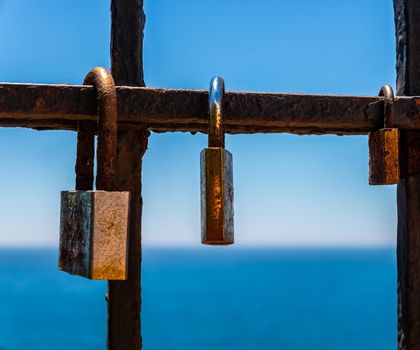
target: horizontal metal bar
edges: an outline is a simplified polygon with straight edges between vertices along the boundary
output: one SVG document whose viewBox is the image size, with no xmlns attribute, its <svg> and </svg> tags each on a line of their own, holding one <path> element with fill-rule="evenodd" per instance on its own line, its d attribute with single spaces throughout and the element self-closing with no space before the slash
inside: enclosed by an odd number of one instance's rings
<svg viewBox="0 0 420 350">
<path fill-rule="evenodd" d="M 285 132 L 299 134 L 364 134 L 383 126 L 383 97 L 367 97 L 328 95 L 314 95 L 271 93 L 256 93 L 227 91 L 224 99 L 225 117 L 225 132 L 234 134 L 267 133 Z M 16 84 L 0 83 L 0 127 L 26 127 L 43 130 L 48 129 L 76 130 L 78 121 L 96 121 L 96 97 L 94 89 L 89 86 Z M 119 119 L 119 127 L 145 128 L 158 132 L 182 131 L 187 132 L 207 132 L 208 101 L 208 91 L 195 90 L 158 89 L 131 87 L 117 87 Z M 420 130 L 420 97 L 397 97 L 394 104 L 395 126 L 403 130 Z"/>
</svg>

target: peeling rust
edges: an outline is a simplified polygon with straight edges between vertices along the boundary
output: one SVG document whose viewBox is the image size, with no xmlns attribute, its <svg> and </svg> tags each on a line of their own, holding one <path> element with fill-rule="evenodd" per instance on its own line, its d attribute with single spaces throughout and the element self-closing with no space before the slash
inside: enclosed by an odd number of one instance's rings
<svg viewBox="0 0 420 350">
<path fill-rule="evenodd" d="M 382 97 L 286 94 L 280 93 L 263 93 L 226 91 L 224 104 L 225 114 L 225 132 L 234 134 L 245 133 L 268 133 L 287 132 L 301 134 L 364 134 L 379 129 L 383 124 Z M 0 84 L 0 126 L 20 127 L 29 127 L 37 129 L 54 129 L 77 130 L 77 121 L 86 121 L 95 122 L 97 117 L 96 93 L 93 87 L 86 86 L 14 84 Z M 208 119 L 208 91 L 197 90 L 161 89 L 139 87 L 117 86 L 118 110 L 118 123 L 121 130 L 130 128 L 143 129 L 159 132 L 181 131 L 186 132 L 206 132 Z M 397 97 L 394 104 L 395 126 L 402 130 L 420 130 L 419 97 Z M 44 100 L 41 111 L 36 105 L 39 99 Z"/>
<path fill-rule="evenodd" d="M 397 188 L 398 218 L 397 250 L 398 272 L 398 350 L 418 350 L 420 346 L 420 261 L 419 257 L 420 247 L 420 145 L 420 134 L 418 129 L 408 129 L 401 130 L 400 144 L 401 181 Z M 420 94 L 420 20 L 420 2 L 416 0 L 394 0 L 394 8 L 396 29 L 397 75 L 397 94 L 411 96 Z M 419 101 L 417 100 L 405 108 L 405 125 L 414 126 L 419 122 Z M 399 109 L 398 102 L 405 97 L 399 97 L 394 107 Z M 396 127 L 399 123 L 396 113 Z"/>
</svg>

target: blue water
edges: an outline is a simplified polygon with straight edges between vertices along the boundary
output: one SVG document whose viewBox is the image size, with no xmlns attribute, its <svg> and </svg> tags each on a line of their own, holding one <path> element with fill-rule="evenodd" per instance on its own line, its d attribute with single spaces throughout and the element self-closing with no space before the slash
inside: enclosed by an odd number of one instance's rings
<svg viewBox="0 0 420 350">
<path fill-rule="evenodd" d="M 279 349 L 290 350 L 387 350 L 396 349 L 396 263 L 393 250 L 254 250 L 223 248 L 201 248 L 197 249 L 145 249 L 143 259 L 143 298 L 142 323 L 144 350 L 207 350 L 212 349 L 235 350 Z M 104 298 L 106 287 L 105 282 L 89 281 L 56 271 L 57 252 L 50 250 L 0 250 L 0 350 L 36 350 L 105 349 L 106 304 Z"/>
</svg>

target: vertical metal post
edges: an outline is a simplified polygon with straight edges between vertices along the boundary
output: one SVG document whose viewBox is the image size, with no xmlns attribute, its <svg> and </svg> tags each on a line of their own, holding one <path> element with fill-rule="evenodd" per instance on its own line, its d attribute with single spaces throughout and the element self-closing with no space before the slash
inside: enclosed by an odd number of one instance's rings
<svg viewBox="0 0 420 350">
<path fill-rule="evenodd" d="M 401 182 L 398 186 L 397 196 L 398 208 L 398 244 L 397 248 L 398 260 L 398 350 L 420 350 L 420 132 L 406 132 L 401 134 L 400 156 L 401 166 Z M 397 95 L 420 95 L 420 2 L 416 0 L 394 0 L 397 47 Z"/>
<path fill-rule="evenodd" d="M 118 150 L 115 189 L 131 191 L 128 267 L 128 281 L 109 281 L 107 298 L 108 302 L 108 325 L 107 346 L 108 350 L 140 350 L 142 346 L 140 315 L 141 305 L 141 219 L 142 208 L 141 185 L 142 157 L 147 148 L 147 140 L 148 132 L 144 130 L 135 130 L 131 131 L 119 131 L 118 140 Z M 143 0 L 111 0 L 112 27 L 111 32 L 111 44 L 112 72 L 116 85 L 135 86 L 144 86 L 142 56 L 143 31 L 145 22 L 145 18 L 143 10 Z"/>
<path fill-rule="evenodd" d="M 94 159 L 95 151 L 94 140 L 96 125 L 92 123 L 79 122 L 77 133 L 77 157 L 75 170 L 76 174 L 76 184 L 75 186 L 76 190 L 92 190 L 94 181 Z"/>
</svg>

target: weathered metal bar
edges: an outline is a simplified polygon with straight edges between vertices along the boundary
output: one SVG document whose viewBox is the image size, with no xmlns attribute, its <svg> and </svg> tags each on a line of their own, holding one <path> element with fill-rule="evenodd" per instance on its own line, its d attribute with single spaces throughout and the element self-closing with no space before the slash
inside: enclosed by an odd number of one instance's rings
<svg viewBox="0 0 420 350">
<path fill-rule="evenodd" d="M 128 254 L 128 277 L 126 281 L 109 281 L 107 298 L 108 302 L 108 322 L 107 345 L 108 350 L 141 350 L 142 346 L 141 327 L 141 261 L 142 257 L 141 244 L 141 222 L 142 208 L 141 187 L 142 157 L 147 148 L 148 134 L 147 130 L 137 130 L 132 128 L 123 130 L 119 127 L 118 138 L 118 147 L 116 169 L 115 190 L 130 191 L 129 249 Z M 127 85 L 144 86 L 142 57 L 143 43 L 143 32 L 145 21 L 143 10 L 143 0 L 111 0 L 112 27 L 111 36 L 111 52 L 112 72 L 116 85 Z"/>
<path fill-rule="evenodd" d="M 401 168 L 401 180 L 397 190 L 398 216 L 398 235 L 397 239 L 398 271 L 398 350 L 420 350 L 420 344 L 420 130 L 401 132 L 400 154 Z M 397 52 L 397 94 L 402 95 L 420 94 L 420 21 L 420 2 L 416 0 L 394 0 L 394 6 L 396 26 Z M 417 115 L 415 124 L 420 120 Z"/>
<path fill-rule="evenodd" d="M 225 131 L 229 133 L 268 133 L 287 132 L 299 134 L 365 134 L 381 127 L 383 123 L 383 98 L 350 96 L 236 92 L 228 91 L 225 98 Z M 19 126 L 40 129 L 54 129 L 77 130 L 77 121 L 96 121 L 95 96 L 93 88 L 84 86 L 16 84 L 0 84 L 0 127 Z M 119 122 L 122 128 L 137 128 L 160 132 L 182 131 L 195 132 L 207 132 L 208 92 L 200 90 L 159 89 L 119 86 L 117 90 L 119 106 Z M 397 97 L 395 103 L 395 126 L 403 130 L 420 130 L 420 97 Z"/>
</svg>

